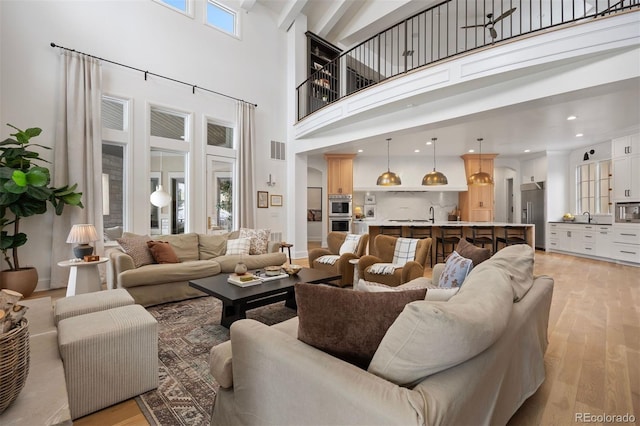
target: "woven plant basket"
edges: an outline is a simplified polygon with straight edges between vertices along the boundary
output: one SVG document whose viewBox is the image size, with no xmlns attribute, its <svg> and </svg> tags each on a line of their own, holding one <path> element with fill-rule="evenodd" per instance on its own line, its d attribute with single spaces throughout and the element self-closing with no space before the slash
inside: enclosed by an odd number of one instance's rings
<svg viewBox="0 0 640 426">
<path fill-rule="evenodd" d="M 14 401 L 22 389 L 26 381 L 29 369 L 30 353 L 28 323 L 27 319 L 23 318 L 18 326 L 4 334 L 0 334 L 0 415 Z"/>
</svg>

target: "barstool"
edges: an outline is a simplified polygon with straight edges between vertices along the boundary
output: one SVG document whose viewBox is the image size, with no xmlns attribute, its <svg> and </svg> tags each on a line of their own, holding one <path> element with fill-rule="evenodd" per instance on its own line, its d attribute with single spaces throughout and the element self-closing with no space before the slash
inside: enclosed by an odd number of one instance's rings
<svg viewBox="0 0 640 426">
<path fill-rule="evenodd" d="M 495 253 L 496 249 L 495 228 L 492 226 L 471 226 L 472 236 L 466 238 L 469 243 L 476 245 L 480 245 L 484 248 L 488 244 L 490 245 L 492 253 Z"/>
<path fill-rule="evenodd" d="M 463 235 L 463 230 L 461 226 L 442 226 L 439 231 L 440 235 L 436 237 L 436 253 L 435 260 L 438 264 L 438 257 L 441 256 L 443 262 L 448 254 L 454 252 L 455 246 Z M 451 250 L 449 251 L 446 250 L 446 245 L 451 243 Z"/>
<path fill-rule="evenodd" d="M 496 242 L 496 251 L 498 248 L 498 244 L 502 243 L 506 246 L 518 244 L 528 244 L 527 233 L 527 227 L 523 226 L 504 226 L 504 237 L 497 237 Z"/>
</svg>

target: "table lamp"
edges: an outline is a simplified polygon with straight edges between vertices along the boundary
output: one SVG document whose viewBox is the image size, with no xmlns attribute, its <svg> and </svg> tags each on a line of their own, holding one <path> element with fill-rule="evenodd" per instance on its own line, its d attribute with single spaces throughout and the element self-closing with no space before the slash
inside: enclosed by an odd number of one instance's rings
<svg viewBox="0 0 640 426">
<path fill-rule="evenodd" d="M 93 254 L 94 247 L 88 244 L 99 239 L 94 225 L 90 224 L 77 224 L 72 226 L 66 242 L 69 243 L 77 243 L 78 245 L 73 248 L 73 250 L 75 257 L 81 259 L 85 256 Z"/>
</svg>

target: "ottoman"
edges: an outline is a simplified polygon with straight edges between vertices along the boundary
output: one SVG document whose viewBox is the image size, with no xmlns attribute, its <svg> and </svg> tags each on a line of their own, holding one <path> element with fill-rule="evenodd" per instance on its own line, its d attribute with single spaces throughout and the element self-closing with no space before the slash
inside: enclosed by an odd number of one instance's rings
<svg viewBox="0 0 640 426">
<path fill-rule="evenodd" d="M 56 325 L 63 319 L 84 314 L 111 309 L 117 307 L 130 305 L 134 304 L 134 298 L 124 289 L 116 289 L 82 294 L 59 299 L 55 302 L 54 311 L 54 321 Z"/>
<path fill-rule="evenodd" d="M 129 305 L 72 317 L 61 320 L 58 325 L 58 345 L 64 365 L 71 417 L 75 419 L 151 390 L 158 386 L 158 333 L 156 320 L 141 305 Z"/>
</svg>

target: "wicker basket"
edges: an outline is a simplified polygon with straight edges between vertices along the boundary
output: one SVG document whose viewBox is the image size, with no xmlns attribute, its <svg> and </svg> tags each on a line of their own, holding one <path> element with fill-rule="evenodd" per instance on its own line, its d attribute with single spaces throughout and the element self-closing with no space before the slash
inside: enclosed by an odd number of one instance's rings
<svg viewBox="0 0 640 426">
<path fill-rule="evenodd" d="M 25 384 L 29 369 L 30 353 L 28 323 L 27 319 L 23 318 L 18 326 L 6 333 L 0 335 L 0 415 L 15 400 Z"/>
</svg>

